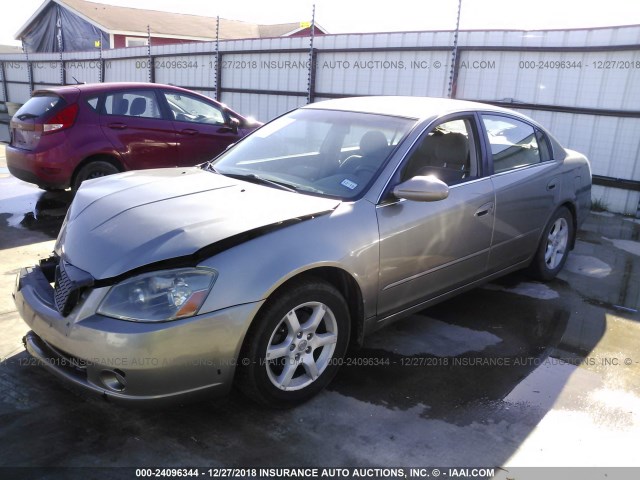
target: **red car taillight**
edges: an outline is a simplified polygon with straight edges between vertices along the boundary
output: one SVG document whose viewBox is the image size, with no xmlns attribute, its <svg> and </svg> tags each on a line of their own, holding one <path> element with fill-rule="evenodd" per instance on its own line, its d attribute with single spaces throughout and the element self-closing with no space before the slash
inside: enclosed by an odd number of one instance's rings
<svg viewBox="0 0 640 480">
<path fill-rule="evenodd" d="M 74 103 L 65 107 L 56 114 L 43 125 L 43 134 L 59 131 L 71 127 L 75 121 L 79 109 L 78 104 Z"/>
</svg>

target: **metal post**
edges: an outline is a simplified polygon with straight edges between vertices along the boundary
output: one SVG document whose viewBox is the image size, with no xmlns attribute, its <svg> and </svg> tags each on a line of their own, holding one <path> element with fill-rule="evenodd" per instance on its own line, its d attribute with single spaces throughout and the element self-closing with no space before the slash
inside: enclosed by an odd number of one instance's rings
<svg viewBox="0 0 640 480">
<path fill-rule="evenodd" d="M 310 74 L 308 92 L 308 103 L 315 103 L 316 87 L 316 79 L 317 63 L 317 59 L 318 51 L 314 48 L 312 51 L 310 61 Z"/>
<path fill-rule="evenodd" d="M 458 41 L 460 21 L 461 9 L 462 0 L 458 0 L 458 9 L 457 14 L 456 27 L 454 35 L 454 39 L 452 53 L 450 73 L 449 79 L 448 92 L 448 98 L 454 98 L 455 94 L 457 80 L 458 68 Z"/>
<path fill-rule="evenodd" d="M 5 62 L 0 62 L 0 73 L 2 76 L 2 84 L 3 102 L 6 102 L 5 103 L 9 101 L 7 97 L 7 84 L 6 75 Z"/>
<path fill-rule="evenodd" d="M 315 20 L 315 2 L 312 7 L 312 13 L 310 39 L 308 77 L 307 104 L 314 102 L 315 98 L 315 66 L 316 53 L 314 49 L 314 42 Z"/>
<path fill-rule="evenodd" d="M 147 52 L 149 65 L 148 74 L 148 79 L 150 83 L 155 83 L 155 78 L 154 59 L 151 54 L 151 42 L 150 25 L 148 25 L 147 28 L 148 39 L 147 46 Z"/>
<path fill-rule="evenodd" d="M 221 91 L 223 87 L 222 84 L 222 52 L 217 52 L 216 57 L 216 78 L 220 78 L 220 83 L 217 87 L 216 95 L 216 99 L 217 101 L 221 101 Z"/>
<path fill-rule="evenodd" d="M 34 89 L 33 76 L 32 64 L 31 63 L 28 56 L 28 52 L 23 39 L 22 42 L 22 48 L 25 55 L 26 60 L 27 64 L 27 70 L 29 85 L 29 96 L 31 97 L 32 94 Z"/>
<path fill-rule="evenodd" d="M 102 33 L 100 33 L 99 50 L 99 83 L 103 83 L 104 81 L 104 69 L 103 48 L 103 41 Z"/>
<path fill-rule="evenodd" d="M 64 47 L 62 33 L 61 22 L 59 18 L 57 21 L 57 28 L 58 32 L 57 36 L 59 53 L 60 63 L 60 84 L 64 86 L 65 84 L 65 72 L 63 54 Z"/>
<path fill-rule="evenodd" d="M 220 63 L 219 40 L 219 34 L 220 18 L 218 15 L 216 18 L 216 28 L 215 51 L 215 55 L 214 78 L 214 94 L 216 100 L 220 100 L 219 84 L 220 80 L 218 75 L 220 74 L 218 67 Z"/>
</svg>

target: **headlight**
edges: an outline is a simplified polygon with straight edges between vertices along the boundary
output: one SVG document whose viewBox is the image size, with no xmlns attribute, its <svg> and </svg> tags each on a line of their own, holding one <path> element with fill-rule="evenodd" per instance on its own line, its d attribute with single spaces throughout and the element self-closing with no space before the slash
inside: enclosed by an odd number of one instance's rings
<svg viewBox="0 0 640 480">
<path fill-rule="evenodd" d="M 66 214 L 62 223 L 61 228 L 55 242 L 54 247 L 54 251 L 59 257 L 63 257 L 64 241 L 65 241 L 67 225 L 70 213 L 70 208 Z"/>
<path fill-rule="evenodd" d="M 112 287 L 98 308 L 98 313 L 107 316 L 127 320 L 150 322 L 167 321 L 192 316 L 197 313 L 204 302 L 215 281 L 217 274 L 214 270 L 202 268 L 187 268 L 181 269 L 160 271 L 140 275 L 126 280 Z"/>
</svg>

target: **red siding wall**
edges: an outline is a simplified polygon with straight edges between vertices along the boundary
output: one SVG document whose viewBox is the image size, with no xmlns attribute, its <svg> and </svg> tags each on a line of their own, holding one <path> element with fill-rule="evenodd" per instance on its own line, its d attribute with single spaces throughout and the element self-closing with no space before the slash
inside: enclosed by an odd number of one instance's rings
<svg viewBox="0 0 640 480">
<path fill-rule="evenodd" d="M 173 44 L 178 44 L 189 43 L 196 42 L 193 40 L 186 40 L 182 39 L 168 38 L 152 36 L 151 41 L 153 46 Z M 114 37 L 114 44 L 113 48 L 122 48 L 126 47 L 126 37 L 135 38 L 145 39 L 148 37 L 144 36 L 120 35 L 116 34 Z"/>
<path fill-rule="evenodd" d="M 152 36 L 151 43 L 155 46 L 161 45 L 189 43 L 196 42 L 195 40 L 190 40 L 170 38 Z M 113 48 L 126 48 L 126 37 L 135 38 L 146 39 L 146 36 L 136 36 L 130 35 L 128 36 L 116 34 L 114 37 L 114 44 Z M 293 37 L 297 37 L 310 36 L 311 28 L 306 28 L 291 35 Z M 324 33 L 316 28 L 314 34 L 317 35 L 324 35 Z"/>
</svg>

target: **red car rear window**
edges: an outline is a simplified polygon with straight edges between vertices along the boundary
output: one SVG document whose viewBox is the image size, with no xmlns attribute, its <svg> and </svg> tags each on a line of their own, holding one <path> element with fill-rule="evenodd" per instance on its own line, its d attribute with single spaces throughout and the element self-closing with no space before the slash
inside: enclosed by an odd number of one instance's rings
<svg viewBox="0 0 640 480">
<path fill-rule="evenodd" d="M 21 120 L 40 118 L 60 104 L 64 100 L 56 95 L 40 95 L 30 98 L 16 113 L 16 117 Z"/>
</svg>

